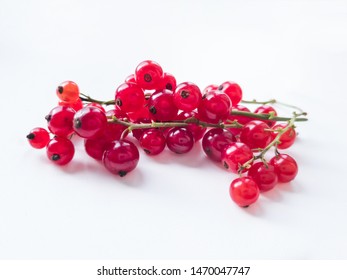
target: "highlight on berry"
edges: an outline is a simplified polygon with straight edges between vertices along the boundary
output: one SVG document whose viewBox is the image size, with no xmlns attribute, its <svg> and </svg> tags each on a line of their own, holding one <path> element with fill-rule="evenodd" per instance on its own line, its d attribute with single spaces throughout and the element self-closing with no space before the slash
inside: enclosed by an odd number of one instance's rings
<svg viewBox="0 0 347 280">
<path fill-rule="evenodd" d="M 187 154 L 196 145 L 201 145 L 207 159 L 218 163 L 228 172 L 235 173 L 236 177 L 229 186 L 229 193 L 232 200 L 241 207 L 247 207 L 256 202 L 262 192 L 270 191 L 278 184 L 292 181 L 298 173 L 298 165 L 294 158 L 283 152 L 294 144 L 297 136 L 296 129 L 296 122 L 307 121 L 306 112 L 295 106 L 285 104 L 273 99 L 261 102 L 254 99 L 250 101 L 244 100 L 240 85 L 232 81 L 225 81 L 220 84 L 209 84 L 202 89 L 191 81 L 177 82 L 174 75 L 164 71 L 157 62 L 147 60 L 140 63 L 125 79 L 123 83 L 115 87 L 115 92 L 111 100 L 105 101 L 95 99 L 80 91 L 79 87 L 74 81 L 65 81 L 56 87 L 57 102 L 45 117 L 47 123 L 46 127 L 34 127 L 26 136 L 29 143 L 34 149 L 46 149 L 47 158 L 55 165 L 67 165 L 75 155 L 74 138 L 83 138 L 86 154 L 96 160 L 101 161 L 106 169 L 117 176 L 123 177 L 136 168 L 140 158 L 139 148 L 148 156 L 155 156 L 160 154 L 166 149 L 170 152 L 178 154 Z M 279 104 L 296 110 L 289 116 L 280 116 L 274 107 Z"/>
</svg>

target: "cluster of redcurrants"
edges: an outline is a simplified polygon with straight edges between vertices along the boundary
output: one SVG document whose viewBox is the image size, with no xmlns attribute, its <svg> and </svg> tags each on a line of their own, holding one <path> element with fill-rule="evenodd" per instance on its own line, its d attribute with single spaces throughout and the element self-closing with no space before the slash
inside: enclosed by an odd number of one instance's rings
<svg viewBox="0 0 347 280">
<path fill-rule="evenodd" d="M 64 82 L 58 86 L 56 93 L 60 100 L 58 106 L 52 109 L 46 117 L 49 132 L 43 128 L 34 128 L 27 136 L 30 144 L 35 148 L 46 148 L 48 158 L 56 164 L 65 165 L 72 160 L 75 150 L 71 138 L 74 134 L 83 137 L 86 153 L 93 158 L 101 161 L 110 172 L 124 176 L 138 165 L 139 153 L 137 146 L 127 137 L 130 131 L 146 154 L 153 156 L 161 153 L 167 145 L 169 150 L 179 154 L 188 153 L 201 138 L 203 150 L 210 159 L 219 162 L 227 169 L 240 175 L 237 179 L 233 180 L 230 186 L 230 197 L 240 206 L 245 207 L 257 201 L 260 192 L 270 190 L 279 182 L 288 182 L 294 179 L 298 170 L 295 160 L 287 154 L 280 154 L 277 149 L 286 149 L 292 145 L 296 136 L 294 126 L 287 123 L 276 124 L 276 111 L 272 106 L 264 105 L 257 108 L 253 114 L 235 114 L 239 112 L 251 112 L 248 108 L 239 104 L 242 98 L 242 91 L 239 85 L 229 81 L 219 85 L 210 85 L 201 92 L 198 86 L 190 82 L 177 84 L 174 76 L 163 71 L 160 65 L 152 61 L 143 61 L 137 67 L 134 74 L 127 77 L 124 83 L 116 89 L 114 100 L 105 102 L 95 100 L 81 93 L 76 83 L 69 81 Z M 268 162 L 263 156 L 274 145 L 276 153 Z M 105 110 L 104 104 L 114 106 L 109 112 Z M 258 120 L 255 115 L 267 116 L 266 120 Z M 246 171 L 248 176 L 242 176 Z"/>
</svg>

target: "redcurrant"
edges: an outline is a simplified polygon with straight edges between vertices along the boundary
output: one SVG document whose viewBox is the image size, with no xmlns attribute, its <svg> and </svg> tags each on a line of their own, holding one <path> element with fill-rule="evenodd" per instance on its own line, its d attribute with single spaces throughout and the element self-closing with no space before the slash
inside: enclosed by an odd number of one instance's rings
<svg viewBox="0 0 347 280">
<path fill-rule="evenodd" d="M 73 119 L 75 114 L 75 110 L 70 107 L 66 106 L 57 106 L 50 111 L 46 117 L 48 128 L 52 133 L 58 136 L 66 137 L 72 134 L 73 132 Z"/>
<path fill-rule="evenodd" d="M 57 136 L 52 139 L 48 142 L 46 153 L 47 151 L 47 157 L 54 163 L 58 165 L 65 165 L 71 161 L 74 155 L 75 150 L 74 147 L 73 143 L 69 139 L 62 137 Z"/>
<path fill-rule="evenodd" d="M 179 127 L 175 127 L 171 129 L 170 129 L 167 135 L 166 141 L 167 143 L 167 147 L 172 151 L 178 154 L 181 154 L 189 152 L 193 147 L 194 143 L 194 139 L 192 134 L 185 128 Z"/>
<path fill-rule="evenodd" d="M 161 153 L 164 149 L 166 145 L 166 140 L 164 136 L 162 131 L 157 129 L 149 129 L 142 134 L 139 140 L 139 143 L 146 153 L 150 155 L 156 155 Z"/>
<path fill-rule="evenodd" d="M 32 129 L 28 135 L 26 136 L 29 142 L 29 143 L 33 148 L 40 149 L 45 148 L 48 143 L 50 139 L 50 138 L 49 134 L 47 130 L 43 128 L 38 127 L 33 129 Z"/>
<path fill-rule="evenodd" d="M 272 106 L 267 105 L 263 105 L 259 107 L 254 111 L 254 113 L 261 114 L 272 114 L 273 116 L 277 116 L 277 112 L 276 111 Z M 271 120 L 265 120 L 264 122 L 268 124 L 269 127 L 271 127 L 277 122 L 274 120 L 269 119 Z"/>
<path fill-rule="evenodd" d="M 296 136 L 296 132 L 294 128 L 292 127 L 290 127 L 286 132 L 281 135 L 279 140 L 280 142 L 277 146 L 278 149 L 286 149 L 293 145 L 294 141 L 295 143 Z M 282 124 L 277 124 L 271 128 L 273 129 L 272 135 L 272 139 L 273 139 L 278 135 L 278 131 L 286 128 L 287 126 L 287 124 L 286 124 L 280 123 Z"/>
<path fill-rule="evenodd" d="M 202 100 L 198 109 L 199 118 L 207 122 L 214 123 L 218 123 L 224 121 L 228 118 L 231 108 L 231 102 L 229 97 L 224 93 L 219 91 L 215 91 L 211 90 L 202 96 Z"/>
<path fill-rule="evenodd" d="M 122 111 L 127 112 L 135 112 L 141 109 L 143 106 L 145 102 L 145 98 L 143 90 L 137 84 L 133 83 L 122 83 L 117 89 L 115 95 L 115 100 L 116 106 L 118 106 Z"/>
<path fill-rule="evenodd" d="M 255 181 L 250 177 L 242 177 L 233 180 L 230 185 L 230 195 L 232 199 L 235 203 L 241 207 L 247 207 L 257 201 L 257 200 L 259 196 L 259 189 Z"/>
<path fill-rule="evenodd" d="M 141 88 L 149 90 L 157 89 L 161 89 L 160 88 L 162 81 L 163 72 L 162 68 L 159 64 L 155 62 L 150 60 L 146 60 L 146 61 L 141 62 L 137 67 L 135 71 L 135 76 L 136 82 Z"/>
<path fill-rule="evenodd" d="M 279 183 L 280 182 L 288 182 L 293 180 L 296 176 L 298 172 L 298 166 L 295 160 L 290 156 L 286 154 L 280 154 L 275 156 L 268 162 L 274 166 L 276 174 L 277 174 Z"/>
<path fill-rule="evenodd" d="M 273 165 L 269 164 L 266 165 L 262 162 L 257 162 L 252 165 L 248 171 L 248 176 L 250 176 L 257 184 L 261 192 L 262 191 L 267 191 L 275 187 L 278 181 L 278 178 Z"/>
<path fill-rule="evenodd" d="M 269 127 L 265 122 L 257 120 L 254 120 L 247 123 L 242 127 L 240 135 L 240 141 L 246 144 L 252 149 L 265 148 L 271 141 L 271 132 Z"/>
<path fill-rule="evenodd" d="M 56 93 L 60 100 L 70 103 L 75 103 L 79 98 L 79 90 L 78 86 L 75 82 L 71 81 L 65 81 L 58 86 L 56 90 Z"/>
<path fill-rule="evenodd" d="M 173 94 L 173 99 L 175 104 L 177 108 L 184 111 L 189 112 L 197 108 L 199 105 L 201 101 L 202 97 L 201 92 L 198 86 L 193 83 L 189 82 L 185 82 L 180 84 L 179 84 L 176 88 Z"/>
<path fill-rule="evenodd" d="M 230 99 L 232 103 L 232 106 L 235 106 L 241 101 L 242 97 L 242 92 L 241 88 L 238 84 L 234 82 L 227 81 L 223 83 L 218 87 L 218 90 L 222 91 L 226 94 L 227 94 Z"/>
<path fill-rule="evenodd" d="M 174 105 L 173 96 L 172 92 L 168 90 L 164 90 L 152 94 L 149 99 L 148 102 L 149 111 L 152 119 L 158 121 L 169 121 L 173 120 L 177 116 L 178 110 L 176 106 Z"/>
<path fill-rule="evenodd" d="M 241 166 L 252 159 L 253 158 L 253 154 L 251 150 L 246 144 L 237 142 L 237 143 L 228 144 L 224 149 L 222 152 L 221 159 L 224 167 L 229 170 L 235 173 L 241 172 L 245 172 L 247 169 L 245 168 L 241 169 Z M 251 162 L 248 164 L 250 165 L 253 163 Z"/>
</svg>

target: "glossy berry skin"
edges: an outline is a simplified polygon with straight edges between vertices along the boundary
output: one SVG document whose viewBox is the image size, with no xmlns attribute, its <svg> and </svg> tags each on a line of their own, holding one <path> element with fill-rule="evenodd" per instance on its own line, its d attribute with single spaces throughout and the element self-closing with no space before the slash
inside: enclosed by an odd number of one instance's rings
<svg viewBox="0 0 347 280">
<path fill-rule="evenodd" d="M 212 85 L 208 85 L 207 88 L 206 86 L 202 92 L 202 94 L 205 94 L 211 91 L 219 90 L 218 89 L 219 86 L 214 84 L 210 84 Z"/>
<path fill-rule="evenodd" d="M 242 90 L 240 86 L 237 83 L 229 81 L 227 81 L 223 83 L 218 87 L 218 90 L 222 91 L 226 94 L 227 94 L 230 99 L 232 103 L 232 106 L 236 106 L 242 99 Z"/>
<path fill-rule="evenodd" d="M 69 103 L 75 103 L 79 98 L 79 90 L 78 86 L 75 82 L 71 81 L 66 81 L 62 83 L 57 87 L 56 92 L 57 95 L 60 100 Z"/>
<path fill-rule="evenodd" d="M 253 120 L 244 125 L 244 126 L 241 131 L 240 136 L 240 141 L 246 144 L 252 149 L 265 148 L 271 141 L 271 134 L 269 126 L 264 122 L 262 121 L 257 120 Z"/>
<path fill-rule="evenodd" d="M 171 129 L 170 129 L 168 133 L 166 138 L 167 146 L 170 150 L 178 154 L 181 154 L 189 152 L 193 147 L 194 143 L 194 139 L 192 134 L 185 128 L 179 127 L 175 127 Z"/>
<path fill-rule="evenodd" d="M 26 137 L 27 137 L 29 143 L 33 148 L 37 149 L 41 149 L 45 147 L 47 147 L 46 146 L 50 140 L 50 137 L 48 132 L 46 129 L 39 127 L 35 127 L 37 128 L 32 129 Z"/>
<path fill-rule="evenodd" d="M 267 166 L 262 162 L 257 162 L 252 165 L 248 171 L 248 176 L 252 178 L 257 184 L 259 188 L 259 190 L 263 192 L 266 191 L 270 190 L 275 187 L 278 181 L 277 172 L 276 174 L 275 169 L 273 165 L 269 164 Z"/>
<path fill-rule="evenodd" d="M 123 111 L 127 113 L 128 112 L 135 112 L 141 109 L 143 106 L 145 102 L 145 96 L 143 90 L 137 84 L 133 83 L 122 83 L 117 89 L 115 95 L 115 100 L 116 106 L 117 106 Z"/>
<path fill-rule="evenodd" d="M 98 108 L 105 113 L 106 111 L 104 107 L 100 104 L 95 102 L 92 102 L 86 105 L 88 107 L 92 106 L 93 107 L 97 107 Z"/>
<path fill-rule="evenodd" d="M 81 109 L 83 108 L 83 103 L 81 99 L 79 97 L 76 102 L 71 103 L 63 101 L 59 101 L 58 104 L 60 106 L 66 106 L 70 107 L 76 111 L 76 112 Z"/>
<path fill-rule="evenodd" d="M 247 170 L 246 169 L 240 170 L 239 170 L 241 165 L 245 164 L 245 163 L 253 158 L 253 154 L 251 150 L 246 144 L 237 142 L 238 143 L 233 143 L 226 146 L 224 150 L 222 152 L 221 159 L 224 167 L 229 170 L 235 173 L 242 172 L 246 172 Z"/>
<path fill-rule="evenodd" d="M 212 160 L 217 162 L 221 162 L 221 158 L 222 152 L 227 145 L 236 142 L 236 139 L 234 135 L 227 130 L 225 129 L 217 128 L 213 128 L 209 130 L 208 130 L 203 137 L 202 142 L 202 146 L 203 150 L 208 157 Z"/>
<path fill-rule="evenodd" d="M 278 177 L 278 181 L 283 183 L 292 181 L 296 176 L 298 172 L 298 166 L 295 160 L 290 156 L 286 154 L 279 154 L 272 158 L 269 162 L 270 164 L 274 166 L 275 170 L 276 173 Z"/>
<path fill-rule="evenodd" d="M 164 73 L 162 78 L 160 90 L 166 89 L 171 91 L 174 92 L 176 88 L 177 84 L 175 77 L 172 74 L 168 73 Z"/>
<path fill-rule="evenodd" d="M 125 82 L 128 83 L 136 83 L 135 76 L 134 74 L 132 74 L 128 75 L 125 79 Z"/>
<path fill-rule="evenodd" d="M 144 129 L 140 128 L 142 129 L 136 129 L 132 130 L 132 133 L 135 139 L 139 140 L 144 132 L 149 130 L 152 128 L 142 128 Z M 142 118 L 138 120 L 133 123 L 140 124 L 147 124 L 151 123 L 151 120 L 147 118 Z"/>
<path fill-rule="evenodd" d="M 102 134 L 107 124 L 107 119 L 105 114 L 100 108 L 90 106 L 90 107 L 87 106 L 77 112 L 76 113 L 73 120 L 73 128 L 76 133 L 82 138 L 91 139 L 96 137 Z"/>
<path fill-rule="evenodd" d="M 109 122 L 108 121 L 103 131 L 102 136 L 98 137 L 98 138 L 102 137 L 104 139 L 108 142 L 111 142 L 115 140 L 119 140 L 125 129 L 126 131 L 127 127 L 121 124 Z M 128 117 L 123 112 L 112 109 L 106 112 L 106 117 L 109 117 L 114 116 L 121 120 L 123 120 Z"/>
<path fill-rule="evenodd" d="M 175 105 L 173 99 L 173 95 L 171 91 L 167 90 L 163 90 L 163 91 L 156 92 L 151 95 L 148 101 L 148 106 L 151 118 L 156 121 L 168 121 L 172 120 L 176 118 L 178 112 L 178 108 Z"/>
<path fill-rule="evenodd" d="M 137 67 L 135 71 L 135 78 L 136 82 L 142 89 L 151 90 L 155 89 L 160 89 L 160 88 L 162 81 L 163 72 L 162 68 L 159 64 L 155 62 L 150 60 L 146 60 L 146 61 L 141 62 Z"/>
<path fill-rule="evenodd" d="M 232 108 L 227 120 L 231 123 L 236 120 L 239 124 L 244 125 L 254 119 L 251 118 L 246 116 L 237 115 L 233 114 L 233 111 L 239 111 L 246 112 L 250 112 L 250 110 L 246 107 L 238 104 L 238 105 L 232 107 Z M 240 134 L 241 132 L 241 128 L 228 128 L 228 130 L 234 134 L 236 136 Z"/>
<path fill-rule="evenodd" d="M 263 105 L 259 107 L 253 112 L 256 113 L 268 114 L 272 113 L 275 116 L 277 116 L 277 112 L 276 111 L 272 106 L 267 105 Z M 264 120 L 264 122 L 268 124 L 269 127 L 271 127 L 277 122 L 274 120 Z"/>
<path fill-rule="evenodd" d="M 219 91 L 215 91 L 211 90 L 203 96 L 198 109 L 199 118 L 204 121 L 211 123 L 218 123 L 224 121 L 228 118 L 231 108 L 231 102 L 229 97 L 224 93 Z"/>
<path fill-rule="evenodd" d="M 104 152 L 109 145 L 111 145 L 111 142 L 106 141 L 104 138 L 100 137 L 96 139 L 85 139 L 84 141 L 84 145 L 86 153 L 91 157 L 97 160 L 102 160 L 102 159 Z"/>
<path fill-rule="evenodd" d="M 174 105 L 175 104 L 177 108 L 183 111 L 189 112 L 197 108 L 199 105 L 201 101 L 202 97 L 201 92 L 198 86 L 193 83 L 189 82 L 185 82 L 180 84 L 176 87 L 176 88 L 173 94 Z"/>
<path fill-rule="evenodd" d="M 102 161 L 107 170 L 122 177 L 126 175 L 129 172 L 136 168 L 139 160 L 139 152 L 136 146 L 131 142 L 127 140 L 116 140 L 111 143 L 107 148 L 104 153 Z"/>
<path fill-rule="evenodd" d="M 143 133 L 139 139 L 139 143 L 141 147 L 148 155 L 157 155 L 161 153 L 164 149 L 166 145 L 166 139 L 164 136 L 162 131 L 157 129 L 149 129 Z"/>
<path fill-rule="evenodd" d="M 57 136 L 52 139 L 51 139 L 46 148 L 47 157 L 55 164 L 60 165 L 65 165 L 69 163 L 72 159 L 75 151 L 73 143 L 69 139 L 62 137 Z"/>
<path fill-rule="evenodd" d="M 292 127 L 280 136 L 280 142 L 277 146 L 278 149 L 286 149 L 293 145 L 294 141 L 295 143 L 296 136 L 296 132 L 294 128 Z M 280 123 L 282 124 L 277 124 L 271 128 L 275 131 L 272 132 L 272 139 L 273 139 L 278 135 L 278 131 L 275 130 L 287 128 L 285 127 L 288 125 L 286 124 Z"/>
<path fill-rule="evenodd" d="M 233 180 L 230 185 L 229 193 L 231 198 L 238 206 L 243 207 L 247 207 L 252 204 L 256 202 L 259 196 L 259 189 L 255 181 L 250 177 L 242 177 Z"/>
<path fill-rule="evenodd" d="M 75 115 L 75 110 L 68 106 L 57 106 L 50 111 L 46 117 L 48 129 L 54 134 L 57 136 L 67 137 L 73 133 L 73 119 Z"/>
<path fill-rule="evenodd" d="M 204 135 L 207 129 L 207 128 L 201 126 L 193 123 L 189 123 L 185 128 L 191 132 L 194 138 L 195 142 L 201 139 Z M 177 120 L 182 120 L 180 121 L 186 120 L 190 118 L 198 118 L 198 114 L 196 112 L 192 111 L 190 112 L 182 112 L 177 115 Z"/>
</svg>

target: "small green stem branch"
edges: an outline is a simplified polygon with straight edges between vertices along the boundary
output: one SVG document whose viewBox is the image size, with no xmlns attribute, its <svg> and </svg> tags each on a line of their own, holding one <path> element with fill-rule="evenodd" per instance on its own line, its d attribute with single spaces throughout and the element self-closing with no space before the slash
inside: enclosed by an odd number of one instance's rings
<svg viewBox="0 0 347 280">
<path fill-rule="evenodd" d="M 276 147 L 280 143 L 280 139 L 282 135 L 295 126 L 295 123 L 297 120 L 298 115 L 302 115 L 300 114 L 294 113 L 294 115 L 288 122 L 287 126 L 284 128 L 276 130 L 277 131 L 277 135 L 276 136 L 264 149 L 260 150 L 260 153 L 239 167 L 239 174 L 241 174 L 242 170 L 250 168 L 251 164 L 256 160 L 260 159 L 266 166 L 268 164 L 267 163 L 265 159 L 265 155 L 272 147 Z"/>
<path fill-rule="evenodd" d="M 89 96 L 82 93 L 80 93 L 80 99 L 83 101 L 88 102 L 92 102 L 97 103 L 99 104 L 108 106 L 109 105 L 115 105 L 115 100 L 103 101 L 95 99 Z"/>
</svg>

